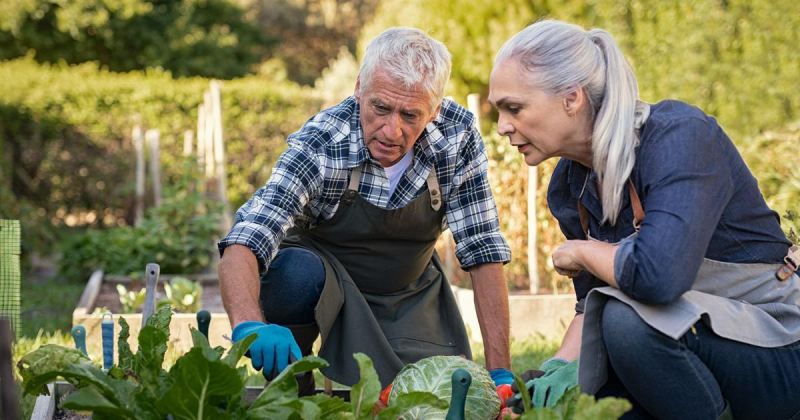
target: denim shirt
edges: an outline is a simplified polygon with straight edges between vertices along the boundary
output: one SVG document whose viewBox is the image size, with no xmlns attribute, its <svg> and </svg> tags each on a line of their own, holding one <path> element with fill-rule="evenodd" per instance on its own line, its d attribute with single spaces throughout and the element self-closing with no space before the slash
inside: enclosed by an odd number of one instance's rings
<svg viewBox="0 0 800 420">
<path fill-rule="evenodd" d="M 561 159 L 555 168 L 548 190 L 548 204 L 567 239 L 586 239 L 579 220 L 577 203 L 579 198 L 589 212 L 591 237 L 602 241 L 619 244 L 614 263 L 614 273 L 619 289 L 629 297 L 648 303 L 667 304 L 674 301 L 691 288 L 704 258 L 733 263 L 781 263 L 790 244 L 780 227 L 779 215 L 767 206 L 755 179 L 732 142 L 715 120 L 698 109 L 682 102 L 668 100 L 651 105 L 650 114 L 641 131 L 641 142 L 636 151 L 636 161 L 631 177 L 644 209 L 645 217 L 639 234 L 633 237 L 633 215 L 628 188 L 624 188 L 622 206 L 616 225 L 602 224 L 602 207 L 597 188 L 597 174 L 574 160 Z M 578 300 L 577 312 L 582 312 L 582 303 L 589 290 L 606 284 L 584 270 L 573 280 Z"/>
</svg>

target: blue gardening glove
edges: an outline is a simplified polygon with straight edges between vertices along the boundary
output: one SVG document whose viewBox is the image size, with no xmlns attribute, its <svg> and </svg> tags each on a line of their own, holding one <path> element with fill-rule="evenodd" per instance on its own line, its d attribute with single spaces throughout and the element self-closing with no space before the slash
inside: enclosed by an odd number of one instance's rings
<svg viewBox="0 0 800 420">
<path fill-rule="evenodd" d="M 503 385 L 512 385 L 514 381 L 514 377 L 513 373 L 505 369 L 494 369 L 489 372 L 491 377 L 494 382 L 496 387 Z"/>
<path fill-rule="evenodd" d="M 566 360 L 558 358 L 552 358 L 540 365 L 540 370 L 545 372 L 543 376 L 533 379 L 526 384 L 527 388 L 532 391 L 532 398 L 531 402 L 533 407 L 552 407 L 565 394 L 567 390 L 577 385 L 578 377 L 578 359 L 572 362 L 567 362 Z"/>
<path fill-rule="evenodd" d="M 251 358 L 253 369 L 261 370 L 264 377 L 271 381 L 277 376 L 291 363 L 302 358 L 302 354 L 290 330 L 282 326 L 255 321 L 247 321 L 239 324 L 232 330 L 232 341 L 237 342 L 253 334 L 257 334 L 258 338 L 251 345 L 246 355 Z"/>
</svg>

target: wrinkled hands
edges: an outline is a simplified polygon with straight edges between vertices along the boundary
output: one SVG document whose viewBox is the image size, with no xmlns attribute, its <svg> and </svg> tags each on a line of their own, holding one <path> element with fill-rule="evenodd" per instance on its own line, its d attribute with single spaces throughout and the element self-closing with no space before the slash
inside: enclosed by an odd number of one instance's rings
<svg viewBox="0 0 800 420">
<path fill-rule="evenodd" d="M 252 365 L 255 370 L 261 370 L 264 377 L 268 380 L 272 380 L 277 376 L 291 363 L 302 358 L 302 354 L 290 330 L 282 326 L 255 321 L 247 321 L 239 324 L 232 331 L 232 341 L 237 342 L 253 334 L 257 334 L 257 338 L 252 344 L 246 354 L 252 361 Z"/>
<path fill-rule="evenodd" d="M 584 240 L 568 240 L 560 246 L 553 252 L 552 257 L 553 264 L 555 269 L 558 274 L 573 278 L 577 276 L 580 272 L 585 269 L 580 260 L 579 251 L 582 246 L 588 242 Z"/>
<path fill-rule="evenodd" d="M 567 390 L 577 385 L 578 360 L 571 362 L 557 358 L 552 358 L 541 365 L 539 370 L 528 370 L 521 377 L 526 383 L 526 390 L 531 397 L 531 403 L 533 407 L 552 407 L 565 394 Z M 513 408 L 515 413 L 522 413 L 524 409 L 522 399 L 516 386 L 511 387 L 516 394 L 507 400 L 505 405 Z"/>
</svg>

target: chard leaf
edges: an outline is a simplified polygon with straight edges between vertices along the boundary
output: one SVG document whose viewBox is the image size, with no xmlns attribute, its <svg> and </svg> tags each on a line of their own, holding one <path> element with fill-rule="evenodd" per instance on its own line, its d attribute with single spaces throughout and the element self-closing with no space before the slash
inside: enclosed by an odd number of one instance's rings
<svg viewBox="0 0 800 420">
<path fill-rule="evenodd" d="M 533 408 L 525 412 L 516 419 L 518 420 L 565 420 L 565 418 L 558 414 L 553 408 L 549 407 L 536 407 L 538 408 Z"/>
<path fill-rule="evenodd" d="M 197 348 L 201 348 L 207 359 L 212 360 L 219 360 L 222 355 L 224 348 L 218 346 L 218 347 L 212 349 L 208 341 L 207 337 L 198 330 L 194 328 L 190 328 L 194 346 L 193 347 Z"/>
<path fill-rule="evenodd" d="M 230 366 L 235 367 L 239 361 L 244 355 L 247 351 L 253 342 L 258 338 L 258 334 L 252 334 L 241 341 L 234 343 L 228 352 L 222 360 Z"/>
<path fill-rule="evenodd" d="M 447 410 L 449 406 L 449 402 L 434 395 L 428 392 L 411 392 L 400 395 L 389 407 L 378 413 L 377 420 L 392 420 L 402 418 L 406 416 L 412 418 L 411 413 L 415 408 L 424 406 L 431 407 L 441 410 Z"/>
<path fill-rule="evenodd" d="M 567 391 L 557 402 L 555 406 L 543 408 L 532 408 L 524 413 L 518 418 L 521 420 L 560 420 L 564 419 L 577 420 L 610 419 L 617 419 L 632 408 L 631 404 L 627 400 L 619 398 L 604 398 L 596 401 L 594 397 L 580 393 L 580 386 L 575 386 Z"/>
<path fill-rule="evenodd" d="M 311 401 L 319 407 L 320 411 L 320 418 L 326 419 L 334 416 L 338 416 L 345 413 L 349 413 L 351 407 L 349 403 L 338 397 L 330 397 L 324 394 L 316 394 L 316 395 L 299 398 L 303 400 Z"/>
<path fill-rule="evenodd" d="M 157 406 L 160 412 L 171 414 L 174 419 L 198 420 L 208 418 L 221 419 L 230 417 L 225 411 L 220 411 L 218 406 L 239 395 L 244 386 L 235 368 L 229 366 L 218 360 L 210 360 L 206 357 L 202 349 L 195 347 L 179 359 L 176 364 L 170 372 L 171 384 L 158 401 Z"/>
<path fill-rule="evenodd" d="M 134 356 L 128 343 L 128 339 L 130 335 L 129 330 L 129 326 L 124 318 L 120 316 L 118 321 L 120 328 L 117 345 L 118 349 L 118 367 L 124 370 L 132 370 L 134 363 Z"/>
<path fill-rule="evenodd" d="M 328 363 L 323 359 L 313 356 L 308 356 L 291 364 L 272 381 L 268 385 L 255 400 L 248 411 L 248 418 L 286 418 L 291 415 L 293 411 L 287 407 L 280 405 L 290 401 L 298 399 L 298 386 L 295 375 L 321 368 L 327 367 Z"/>
<path fill-rule="evenodd" d="M 171 321 L 172 315 L 171 309 L 169 305 L 164 305 L 166 306 L 159 307 L 156 312 L 149 317 L 145 323 L 145 326 L 151 326 L 163 332 L 165 336 L 169 337 L 170 330 L 169 327 Z"/>
<path fill-rule="evenodd" d="M 80 389 L 70 394 L 60 405 L 63 408 L 76 411 L 93 411 L 93 417 L 98 419 L 107 418 L 119 418 L 135 420 L 136 417 L 134 412 L 110 401 L 93 386 L 88 388 Z"/>
<path fill-rule="evenodd" d="M 377 373 L 374 368 L 371 360 L 365 353 L 354 353 L 354 357 L 358 363 L 360 371 L 360 381 L 352 387 L 350 393 L 352 412 L 357 419 L 370 419 L 372 411 L 381 391 L 381 385 Z"/>
<path fill-rule="evenodd" d="M 21 358 L 17 365 L 20 373 L 23 379 L 23 388 L 26 394 L 35 395 L 50 395 L 46 385 L 60 376 L 64 376 L 67 366 L 74 363 L 90 364 L 91 362 L 80 350 L 51 344 L 43 346 Z"/>
<path fill-rule="evenodd" d="M 293 415 L 291 417 L 295 417 L 304 420 L 314 420 L 322 418 L 320 409 L 313 401 L 298 399 L 292 400 L 279 404 L 290 409 Z"/>
</svg>

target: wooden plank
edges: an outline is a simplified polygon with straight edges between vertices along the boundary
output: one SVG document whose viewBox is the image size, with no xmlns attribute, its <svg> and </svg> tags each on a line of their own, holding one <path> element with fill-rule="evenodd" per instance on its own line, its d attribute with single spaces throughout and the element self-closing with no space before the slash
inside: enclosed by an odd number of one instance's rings
<svg viewBox="0 0 800 420">
<path fill-rule="evenodd" d="M 142 320 L 141 325 L 144 326 L 148 318 L 155 312 L 156 306 L 157 285 L 158 285 L 160 270 L 160 265 L 153 263 L 149 263 L 146 267 L 146 292 Z"/>
<path fill-rule="evenodd" d="M 153 187 L 154 205 L 158 208 L 161 204 L 161 197 L 162 199 L 161 186 L 160 159 L 160 132 L 156 129 L 152 129 L 146 131 L 145 136 L 150 152 L 149 166 Z"/>
<path fill-rule="evenodd" d="M 77 306 L 73 313 L 73 320 L 76 315 L 84 315 L 89 313 L 93 309 L 95 301 L 100 291 L 101 286 L 103 282 L 103 270 L 96 270 L 90 277 L 84 290 L 80 298 Z"/>
<path fill-rule="evenodd" d="M 47 384 L 49 395 L 44 395 L 37 397 L 31 418 L 31 420 L 49 420 L 53 418 L 56 406 L 56 397 L 54 383 Z"/>
</svg>

